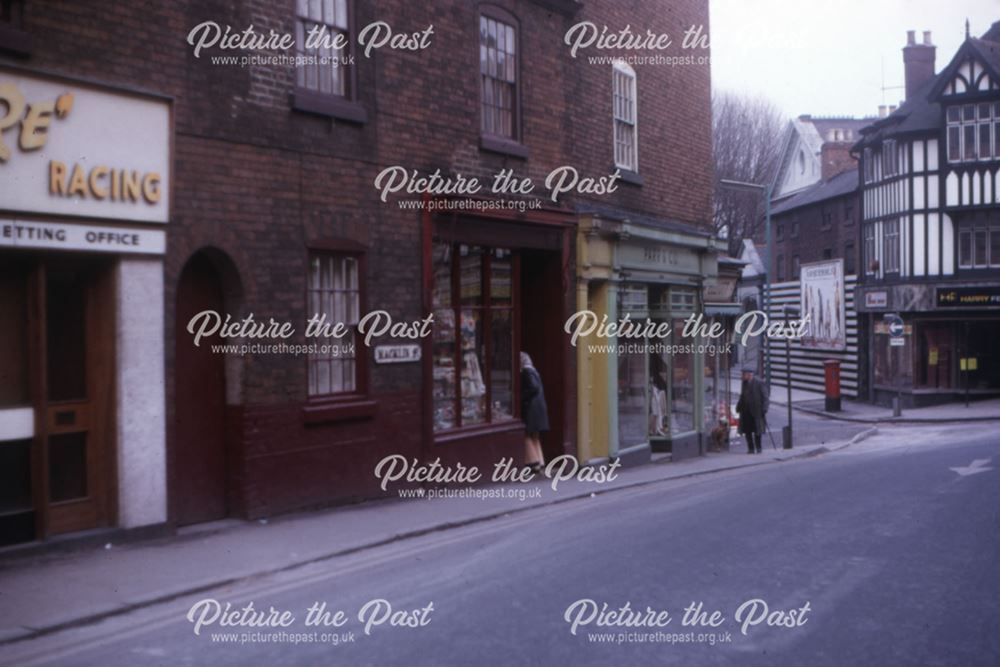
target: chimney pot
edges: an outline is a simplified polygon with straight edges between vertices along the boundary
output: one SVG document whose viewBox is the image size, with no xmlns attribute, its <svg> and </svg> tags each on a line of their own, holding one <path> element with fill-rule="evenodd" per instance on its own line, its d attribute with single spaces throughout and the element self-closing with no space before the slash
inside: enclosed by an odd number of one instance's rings
<svg viewBox="0 0 1000 667">
<path fill-rule="evenodd" d="M 878 114 L 880 118 L 882 118 L 886 117 L 887 113 L 887 109 L 886 105 L 879 105 L 878 110 Z"/>
<path fill-rule="evenodd" d="M 927 46 L 932 46 L 931 35 L 931 31 L 925 30 L 923 33 L 923 44 Z"/>
<path fill-rule="evenodd" d="M 915 30 L 907 30 L 907 45 L 915 45 Z"/>
</svg>

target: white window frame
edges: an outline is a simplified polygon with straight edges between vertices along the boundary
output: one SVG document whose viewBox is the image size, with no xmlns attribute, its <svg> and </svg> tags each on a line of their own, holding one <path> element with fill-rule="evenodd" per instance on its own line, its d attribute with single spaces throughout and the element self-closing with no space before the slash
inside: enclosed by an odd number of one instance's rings
<svg viewBox="0 0 1000 667">
<path fill-rule="evenodd" d="M 309 317 L 326 314 L 326 323 L 332 327 L 338 323 L 343 323 L 350 332 L 341 339 L 330 339 L 329 351 L 310 353 L 308 360 L 308 397 L 314 398 L 356 393 L 360 388 L 358 364 L 363 362 L 363 357 L 355 354 L 356 328 L 361 315 L 361 277 L 360 258 L 358 254 L 338 251 L 317 250 L 310 252 L 308 282 Z"/>
<path fill-rule="evenodd" d="M 873 267 L 874 262 L 877 261 L 876 252 L 877 247 L 876 245 L 875 226 L 874 222 L 864 224 L 863 237 L 862 260 L 864 264 L 864 270 L 866 275 L 873 275 L 877 272 Z"/>
<path fill-rule="evenodd" d="M 948 107 L 945 112 L 946 124 L 945 134 L 946 150 L 946 156 L 949 163 L 988 161 L 1000 158 L 997 142 L 1000 138 L 995 133 L 1000 130 L 1000 103 L 992 102 L 975 102 Z M 965 136 L 968 128 L 972 128 L 973 136 L 973 142 L 976 154 L 973 158 L 965 155 Z M 958 158 L 952 158 L 952 130 L 958 130 Z M 984 130 L 989 136 L 986 146 L 989 154 L 985 155 L 980 155 L 980 149 L 983 145 L 981 135 Z M 958 120 L 949 120 L 949 112 L 953 109 L 957 110 Z M 987 107 L 987 114 L 985 118 L 980 115 L 981 105 Z M 972 107 L 971 118 L 966 119 L 965 114 L 967 107 Z"/>
<path fill-rule="evenodd" d="M 296 0 L 295 27 L 296 32 L 295 47 L 297 56 L 331 59 L 328 64 L 317 62 L 296 67 L 296 84 L 298 88 L 320 94 L 349 99 L 353 96 L 350 67 L 346 63 L 351 51 L 349 45 L 339 50 L 321 47 L 324 42 L 331 43 L 336 34 L 344 34 L 349 42 L 355 37 L 351 32 L 352 0 Z M 305 37 L 311 26 L 325 26 L 327 30 L 325 38 L 318 48 L 307 51 L 305 47 Z"/>
<path fill-rule="evenodd" d="M 901 252 L 900 241 L 901 237 L 900 232 L 900 220 L 898 218 L 884 221 L 882 225 L 883 245 L 883 260 L 880 265 L 884 273 L 901 273 L 900 260 Z"/>
<path fill-rule="evenodd" d="M 887 178 L 899 174 L 899 159 L 896 140 L 888 139 L 883 142 L 882 150 L 883 178 Z"/>
<path fill-rule="evenodd" d="M 638 160 L 637 76 L 635 70 L 625 62 L 616 60 L 612 64 L 612 115 L 613 125 L 612 130 L 614 161 L 616 167 L 638 173 L 639 169 Z M 619 141 L 619 124 L 631 128 L 631 142 Z M 623 89 L 619 84 L 625 84 Z"/>
</svg>

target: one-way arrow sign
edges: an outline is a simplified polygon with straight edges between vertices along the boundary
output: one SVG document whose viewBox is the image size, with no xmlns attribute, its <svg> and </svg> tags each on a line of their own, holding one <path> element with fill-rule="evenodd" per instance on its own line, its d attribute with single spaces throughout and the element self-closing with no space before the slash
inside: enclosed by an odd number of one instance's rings
<svg viewBox="0 0 1000 667">
<path fill-rule="evenodd" d="M 988 471 L 993 470 L 992 466 L 987 468 L 987 464 L 990 463 L 991 459 L 976 459 L 967 466 L 965 467 L 952 467 L 951 470 L 957 473 L 961 476 L 966 476 Z"/>
</svg>

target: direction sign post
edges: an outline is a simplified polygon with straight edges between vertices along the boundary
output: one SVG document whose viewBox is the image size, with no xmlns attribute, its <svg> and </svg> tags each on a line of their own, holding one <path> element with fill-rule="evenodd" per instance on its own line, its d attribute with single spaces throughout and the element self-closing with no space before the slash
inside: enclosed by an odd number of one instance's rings
<svg viewBox="0 0 1000 667">
<path fill-rule="evenodd" d="M 901 347 L 905 345 L 905 326 L 902 318 L 896 313 L 887 313 L 882 316 L 888 327 L 889 339 L 890 347 Z M 897 375 L 897 396 L 894 400 L 893 407 L 893 417 L 901 417 L 901 412 L 902 396 L 901 375 Z"/>
</svg>

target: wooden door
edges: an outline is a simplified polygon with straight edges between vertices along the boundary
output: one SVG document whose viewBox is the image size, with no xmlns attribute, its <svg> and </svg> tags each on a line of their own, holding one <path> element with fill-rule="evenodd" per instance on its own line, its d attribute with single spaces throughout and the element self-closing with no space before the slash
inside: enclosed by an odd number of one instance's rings
<svg viewBox="0 0 1000 667">
<path fill-rule="evenodd" d="M 36 418 L 39 429 L 36 474 L 39 505 L 44 505 L 44 534 L 53 535 L 109 525 L 114 512 L 114 463 L 115 407 L 114 370 L 115 312 L 112 268 L 108 262 L 53 259 L 44 261 L 38 284 L 42 316 L 41 364 L 44 390 L 42 404 Z"/>
<path fill-rule="evenodd" d="M 184 268 L 177 289 L 175 344 L 176 348 L 175 361 L 174 470 L 174 504 L 177 524 L 182 525 L 219 519 L 227 516 L 226 488 L 227 482 L 224 354 L 212 352 L 212 345 L 223 342 L 219 336 L 203 337 L 198 347 L 194 346 L 193 336 L 186 331 L 187 324 L 194 315 L 205 310 L 214 310 L 224 315 L 224 299 L 219 277 L 208 258 L 198 254 L 193 257 Z"/>
</svg>

